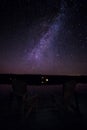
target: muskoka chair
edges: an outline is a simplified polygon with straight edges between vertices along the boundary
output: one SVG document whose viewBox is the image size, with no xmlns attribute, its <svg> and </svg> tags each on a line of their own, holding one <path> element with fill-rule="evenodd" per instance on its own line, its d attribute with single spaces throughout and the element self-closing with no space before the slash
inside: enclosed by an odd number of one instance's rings
<svg viewBox="0 0 87 130">
<path fill-rule="evenodd" d="M 78 112 L 79 114 L 79 111 L 80 113 L 78 100 L 77 95 L 75 87 L 76 89 L 76 81 L 72 80 L 68 81 L 63 84 L 63 106 L 65 110 L 68 110 L 74 112 Z"/>
<path fill-rule="evenodd" d="M 12 113 L 13 111 L 14 113 L 17 112 L 20 118 L 21 117 L 20 119 L 23 121 L 28 117 L 32 110 L 36 110 L 37 106 L 37 95 L 32 96 L 31 97 L 27 91 L 27 84 L 24 82 L 19 80 L 13 79 L 12 82 L 12 91 L 10 97 L 11 104 L 10 102 L 11 106 Z"/>
</svg>

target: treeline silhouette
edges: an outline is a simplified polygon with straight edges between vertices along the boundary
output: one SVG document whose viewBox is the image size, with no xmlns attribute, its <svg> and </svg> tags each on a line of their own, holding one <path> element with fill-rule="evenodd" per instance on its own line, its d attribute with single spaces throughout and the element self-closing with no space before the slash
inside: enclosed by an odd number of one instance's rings
<svg viewBox="0 0 87 130">
<path fill-rule="evenodd" d="M 16 79 L 22 81 L 23 81 L 30 85 L 40 85 L 44 84 L 44 85 L 48 84 L 49 85 L 53 85 L 62 84 L 71 80 L 74 80 L 78 83 L 87 83 L 87 76 L 83 75 L 79 76 L 74 76 L 60 75 L 43 75 L 37 74 L 39 75 L 27 74 L 0 74 L 0 84 L 12 84 L 12 79 Z"/>
</svg>

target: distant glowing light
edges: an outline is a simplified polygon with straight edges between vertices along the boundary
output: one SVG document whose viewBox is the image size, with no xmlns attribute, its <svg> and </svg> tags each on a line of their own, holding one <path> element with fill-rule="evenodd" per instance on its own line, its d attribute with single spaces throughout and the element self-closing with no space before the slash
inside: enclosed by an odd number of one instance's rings
<svg viewBox="0 0 87 130">
<path fill-rule="evenodd" d="M 46 82 L 48 82 L 48 79 L 46 77 Z"/>
<path fill-rule="evenodd" d="M 42 81 L 41 83 L 43 84 L 45 82 Z"/>
<path fill-rule="evenodd" d="M 44 77 L 40 77 L 43 79 L 44 79 Z"/>
</svg>

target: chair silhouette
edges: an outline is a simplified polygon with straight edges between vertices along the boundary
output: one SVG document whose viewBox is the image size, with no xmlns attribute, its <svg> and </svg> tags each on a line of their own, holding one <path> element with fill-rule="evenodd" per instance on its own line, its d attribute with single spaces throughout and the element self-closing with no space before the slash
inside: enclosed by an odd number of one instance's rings
<svg viewBox="0 0 87 130">
<path fill-rule="evenodd" d="M 71 80 L 66 82 L 63 84 L 63 105 L 65 110 L 71 110 L 73 112 L 81 112 L 79 110 L 79 106 L 77 96 L 76 90 L 75 89 L 76 85 L 76 81 L 75 80 Z"/>
<path fill-rule="evenodd" d="M 22 120 L 22 121 L 26 119 L 29 115 L 33 109 L 34 108 L 38 107 L 37 106 L 37 96 L 36 95 L 34 96 L 29 96 L 28 92 L 27 91 L 27 84 L 24 82 L 19 80 L 13 79 L 12 82 L 12 92 L 10 97 L 11 101 L 10 99 L 11 103 L 11 109 L 14 113 L 15 112 L 17 111 Z"/>
</svg>

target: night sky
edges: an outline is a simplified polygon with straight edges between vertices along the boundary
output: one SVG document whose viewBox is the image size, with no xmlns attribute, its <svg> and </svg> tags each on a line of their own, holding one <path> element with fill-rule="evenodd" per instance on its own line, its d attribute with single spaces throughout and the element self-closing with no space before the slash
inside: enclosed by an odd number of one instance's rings
<svg viewBox="0 0 87 130">
<path fill-rule="evenodd" d="M 4 73 L 27 74 L 43 74 L 64 75 L 87 75 L 87 13 L 86 9 L 87 5 L 87 0 L 1 0 L 0 3 L 0 73 Z"/>
</svg>

